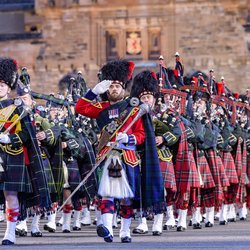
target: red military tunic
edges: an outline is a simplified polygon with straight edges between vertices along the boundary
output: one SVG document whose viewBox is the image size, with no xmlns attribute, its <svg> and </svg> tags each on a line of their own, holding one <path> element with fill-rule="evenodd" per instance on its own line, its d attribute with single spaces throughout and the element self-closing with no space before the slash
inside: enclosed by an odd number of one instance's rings
<svg viewBox="0 0 250 250">
<path fill-rule="evenodd" d="M 99 117 L 100 112 L 107 108 L 111 105 L 109 101 L 103 102 L 95 102 L 90 99 L 88 99 L 85 97 L 83 98 L 78 100 L 78 101 L 75 107 L 76 112 L 87 117 L 93 118 L 96 119 Z M 126 134 L 135 136 L 135 143 L 129 145 L 139 145 L 143 143 L 145 139 L 145 135 L 143 123 L 141 118 L 139 118 L 127 132 Z M 124 124 L 119 128 L 116 130 L 115 135 L 111 138 L 111 142 L 114 142 L 116 140 L 116 136 L 119 132 L 123 132 L 133 120 L 137 114 L 139 109 L 136 107 L 132 109 L 132 110 L 128 116 L 126 116 Z M 134 150 L 123 150 L 123 154 L 124 158 L 125 161 L 128 165 L 133 166 L 137 165 L 139 162 L 138 158 L 137 158 Z M 109 147 L 107 146 L 101 150 L 99 156 L 103 154 L 107 151 Z M 104 129 L 103 127 L 102 130 Z"/>
</svg>

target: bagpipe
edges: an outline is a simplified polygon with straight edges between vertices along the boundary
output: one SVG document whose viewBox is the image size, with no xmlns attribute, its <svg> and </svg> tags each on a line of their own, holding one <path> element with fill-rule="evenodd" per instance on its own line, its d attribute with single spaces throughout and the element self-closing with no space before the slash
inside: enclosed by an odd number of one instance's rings
<svg viewBox="0 0 250 250">
<path fill-rule="evenodd" d="M 40 117 L 36 117 L 39 126 L 50 128 L 54 124 L 63 123 L 67 127 L 84 135 L 91 141 L 92 145 L 96 145 L 98 138 L 97 139 L 98 128 L 96 122 L 92 119 L 86 117 L 75 113 L 74 111 L 74 107 L 80 97 L 86 93 L 87 89 L 86 83 L 80 71 L 77 74 L 76 78 L 71 77 L 68 86 L 68 90 L 66 96 L 60 94 L 58 98 L 53 94 L 44 94 L 35 92 L 30 89 L 30 77 L 27 71 L 27 68 L 23 68 L 21 72 L 20 79 L 22 87 L 27 87 L 32 98 L 35 99 L 43 100 L 47 102 L 47 106 L 45 109 L 46 115 L 47 113 L 47 118 Z M 57 117 L 52 123 L 47 119 L 49 116 L 49 112 L 53 106 L 56 106 L 66 110 L 67 115 L 64 117 Z"/>
<path fill-rule="evenodd" d="M 185 106 L 187 95 L 187 93 L 178 90 L 176 85 L 175 82 L 170 82 L 169 80 L 166 82 L 167 79 L 169 79 L 167 69 L 164 63 L 164 59 L 162 55 L 159 58 L 159 71 L 158 75 L 159 85 L 159 91 L 158 104 L 160 108 L 160 112 L 164 112 L 167 110 L 169 110 L 177 114 L 185 114 L 186 109 Z"/>
<path fill-rule="evenodd" d="M 205 116 L 210 120 L 219 118 L 215 116 L 225 117 L 229 120 L 231 124 L 235 124 L 243 117 L 247 117 L 247 120 L 250 120 L 250 112 L 249 101 L 242 101 L 226 85 L 225 82 L 217 82 L 216 86 L 218 94 L 216 95 L 212 95 L 207 86 L 207 82 L 203 79 L 202 84 L 189 82 L 187 85 L 177 87 L 175 79 L 174 81 L 169 80 L 170 84 L 167 85 L 165 79 L 171 79 L 171 77 L 165 75 L 169 72 L 164 64 L 164 60 L 163 56 L 159 56 L 159 70 L 158 74 L 159 88 L 159 94 L 160 98 L 158 98 L 159 112 L 166 110 L 172 110 L 173 113 L 187 115 L 190 113 L 194 113 L 193 104 L 195 98 L 205 99 L 208 107 L 212 107 L 212 104 L 216 104 L 217 106 L 212 114 L 210 110 L 206 111 Z M 190 99 L 192 99 L 190 106 L 189 104 Z M 191 112 L 187 109 L 192 109 Z M 196 80 L 198 81 L 198 77 Z M 222 112 L 221 107 L 223 110 Z"/>
</svg>

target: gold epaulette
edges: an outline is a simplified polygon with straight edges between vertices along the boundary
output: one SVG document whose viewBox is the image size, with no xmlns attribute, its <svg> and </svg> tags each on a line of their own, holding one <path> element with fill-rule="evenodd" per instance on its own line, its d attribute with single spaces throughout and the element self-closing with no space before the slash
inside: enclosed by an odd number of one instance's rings
<svg viewBox="0 0 250 250">
<path fill-rule="evenodd" d="M 100 102 L 95 102 L 97 103 L 92 103 L 92 107 L 93 106 L 97 108 L 102 109 L 103 108 Z"/>
<path fill-rule="evenodd" d="M 132 116 L 135 114 L 139 111 L 139 108 L 138 107 L 134 107 L 132 110 L 131 115 Z"/>
</svg>

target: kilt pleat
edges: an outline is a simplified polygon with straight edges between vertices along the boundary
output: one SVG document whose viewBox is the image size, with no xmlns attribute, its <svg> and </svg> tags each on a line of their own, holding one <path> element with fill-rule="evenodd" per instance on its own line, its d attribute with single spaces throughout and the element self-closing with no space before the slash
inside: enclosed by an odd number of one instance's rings
<svg viewBox="0 0 250 250">
<path fill-rule="evenodd" d="M 66 166 L 67 164 L 68 174 L 68 182 L 71 188 L 71 189 L 75 189 L 81 181 L 81 177 L 77 162 L 74 158 L 72 161 L 67 161 Z"/>
<path fill-rule="evenodd" d="M 233 157 L 232 156 L 231 152 L 223 152 L 222 154 L 222 158 L 226 174 L 229 180 L 229 183 L 232 184 L 237 184 L 239 182 L 236 170 L 236 168 Z"/>
<path fill-rule="evenodd" d="M 172 189 L 170 190 L 175 191 L 177 190 L 175 176 L 174 167 L 172 161 L 160 161 L 160 167 L 162 174 L 164 183 L 164 187 L 168 189 Z"/>
<path fill-rule="evenodd" d="M 188 162 L 188 167 L 183 168 L 181 164 L 176 165 L 175 168 L 175 174 L 176 180 L 177 190 L 190 190 L 190 188 L 196 188 L 200 187 L 200 181 L 196 165 L 192 151 L 188 151 L 186 155 L 187 155 L 187 160 L 186 158 L 185 162 Z"/>
<path fill-rule="evenodd" d="M 249 182 L 249 180 L 247 174 L 247 158 L 246 143 L 244 140 L 242 143 L 240 139 L 238 139 L 238 142 L 235 157 L 235 161 L 236 169 L 239 180 L 239 182 L 236 194 L 236 203 L 242 204 L 245 200 L 246 194 L 246 186 Z"/>
<path fill-rule="evenodd" d="M 21 154 L 15 156 L 5 153 L 4 152 L 5 156 L 3 159 L 5 163 L 5 181 L 2 183 L 0 183 L 0 190 L 7 191 L 13 191 L 25 193 L 32 193 L 32 187 L 30 178 L 27 167 L 25 166 L 24 161 L 24 156 L 25 155 Z"/>
<path fill-rule="evenodd" d="M 51 165 L 48 159 L 49 158 L 45 158 L 44 160 L 43 158 L 43 162 L 45 174 L 47 181 L 50 194 L 51 193 L 57 193 L 57 192 L 54 179 L 52 170 Z"/>
<path fill-rule="evenodd" d="M 215 188 L 209 188 L 203 189 L 202 187 L 201 192 L 201 206 L 204 207 L 214 207 L 215 205 Z"/>
<path fill-rule="evenodd" d="M 250 181 L 250 153 L 248 153 L 247 156 L 247 176 Z M 250 187 L 250 183 L 248 183 L 247 186 Z"/>
<path fill-rule="evenodd" d="M 204 156 L 197 157 L 197 166 L 200 172 L 203 184 L 203 185 L 202 189 L 211 188 L 215 187 L 215 183 L 207 161 L 205 156 L 203 155 Z"/>
<path fill-rule="evenodd" d="M 222 186 L 225 187 L 229 186 L 230 184 L 227 176 L 225 170 L 222 160 L 220 156 L 216 154 L 216 159 L 219 169 L 219 170 L 221 181 Z"/>
<path fill-rule="evenodd" d="M 221 174 L 220 166 L 218 163 L 217 157 L 216 156 L 216 152 L 212 149 L 210 149 L 206 151 L 206 156 L 215 184 L 214 192 L 215 202 L 215 206 L 217 207 L 221 205 L 223 201 L 224 197 L 223 190 L 223 185 L 222 187 L 220 172 Z"/>
</svg>

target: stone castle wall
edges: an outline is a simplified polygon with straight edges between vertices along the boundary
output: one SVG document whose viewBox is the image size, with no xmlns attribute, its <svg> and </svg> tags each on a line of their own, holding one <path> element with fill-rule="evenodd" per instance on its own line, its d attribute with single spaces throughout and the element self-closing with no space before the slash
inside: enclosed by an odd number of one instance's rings
<svg viewBox="0 0 250 250">
<path fill-rule="evenodd" d="M 165 58 L 168 66 L 174 67 L 174 52 L 179 51 L 184 61 L 186 73 L 195 68 L 206 73 L 210 68 L 214 69 L 218 80 L 223 75 L 228 85 L 232 90 L 241 92 L 250 87 L 250 58 L 247 46 L 248 35 L 242 26 L 246 9 L 250 9 L 248 1 L 242 1 L 225 0 L 221 1 L 187 0 L 153 0 L 149 1 L 137 0 L 116 1 L 112 0 L 86 1 L 80 0 L 77 5 L 73 0 L 55 1 L 56 7 L 49 7 L 47 0 L 37 0 L 35 13 L 25 13 L 25 23 L 35 23 L 42 32 L 42 38 L 23 40 L 0 41 L 0 56 L 13 56 L 19 61 L 19 65 L 27 67 L 31 75 L 34 90 L 46 93 L 57 91 L 57 82 L 64 74 L 74 69 L 82 71 L 89 85 L 93 86 L 96 81 L 96 75 L 102 64 L 106 62 L 106 31 L 116 32 L 118 37 L 118 57 L 126 57 L 125 44 L 125 30 L 140 30 L 142 35 L 142 54 L 139 61 L 149 62 L 148 49 L 148 35 L 152 30 L 160 33 L 161 52 Z"/>
</svg>

